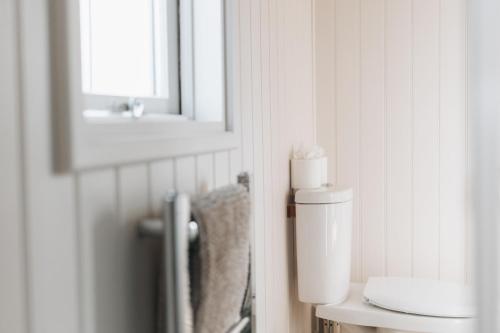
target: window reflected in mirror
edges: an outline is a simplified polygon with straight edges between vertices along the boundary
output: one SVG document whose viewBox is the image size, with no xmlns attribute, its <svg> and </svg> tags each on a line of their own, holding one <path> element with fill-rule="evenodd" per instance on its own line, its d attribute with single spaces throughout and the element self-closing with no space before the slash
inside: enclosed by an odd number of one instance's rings
<svg viewBox="0 0 500 333">
<path fill-rule="evenodd" d="M 88 118 L 100 118 L 115 117 L 140 118 L 153 115 L 177 115 L 178 119 L 217 122 L 224 122 L 226 109 L 225 27 L 224 0 L 80 0 L 81 67 L 82 87 L 84 95 L 84 115 Z"/>
</svg>

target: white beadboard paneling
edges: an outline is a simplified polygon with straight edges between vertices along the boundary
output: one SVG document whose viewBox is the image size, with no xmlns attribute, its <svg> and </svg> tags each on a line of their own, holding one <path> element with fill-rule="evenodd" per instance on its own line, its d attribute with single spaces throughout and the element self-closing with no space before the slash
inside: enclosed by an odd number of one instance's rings
<svg viewBox="0 0 500 333">
<path fill-rule="evenodd" d="M 149 182 L 149 178 L 147 166 L 143 164 L 137 164 L 139 165 L 123 166 L 118 168 L 118 193 L 119 203 L 120 223 L 127 225 L 134 224 L 141 218 L 149 214 L 148 205 L 148 201 L 149 195 L 148 190 Z"/>
<path fill-rule="evenodd" d="M 218 152 L 214 154 L 214 179 L 215 187 L 217 188 L 225 186 L 230 183 L 229 176 L 230 171 L 229 168 L 229 155 L 227 151 L 222 152 Z"/>
<path fill-rule="evenodd" d="M 470 15 L 470 7 L 468 7 L 469 2 L 466 0 L 466 22 L 463 31 L 467 53 L 466 51 L 464 67 L 466 71 L 465 75 L 466 79 L 464 95 L 465 113 L 465 148 L 466 169 L 465 182 L 466 194 L 465 198 L 466 202 L 465 209 L 465 231 L 466 235 L 465 248 L 465 281 L 469 284 L 474 284 L 478 283 L 476 279 L 477 276 L 476 267 L 480 264 L 475 262 L 476 258 L 476 249 L 477 245 L 473 243 L 477 239 L 474 233 L 478 227 L 473 225 L 474 216 L 472 199 L 473 195 L 473 171 L 473 157 L 476 153 L 473 148 L 472 127 L 473 119 L 473 113 L 471 112 L 473 99 L 469 96 L 473 94 L 474 88 L 471 87 L 471 82 L 473 81 L 472 72 L 473 55 L 471 55 L 471 36 L 474 28 L 471 27 L 469 19 Z"/>
<path fill-rule="evenodd" d="M 280 10 L 285 7 L 289 9 L 289 3 L 285 4 L 284 0 L 278 0 L 272 14 L 274 35 L 276 48 L 275 52 L 276 58 L 273 70 L 276 79 L 273 85 L 277 92 L 273 97 L 276 107 L 272 113 L 273 151 L 272 169 L 273 177 L 273 203 L 276 214 L 270 221 L 264 221 L 265 239 L 266 243 L 265 247 L 266 253 L 276 253 L 272 256 L 266 255 L 266 295 L 267 299 L 266 310 L 268 310 L 266 331 L 291 331 L 293 325 L 289 319 L 295 315 L 293 304 L 295 297 L 294 285 L 292 276 L 293 272 L 290 268 L 290 263 L 294 266 L 293 257 L 294 250 L 293 227 L 293 221 L 287 220 L 284 209 L 279 209 L 283 203 L 288 193 L 289 183 L 289 145 L 294 142 L 290 138 L 289 132 L 293 132 L 294 124 L 292 114 L 296 109 L 288 108 L 287 75 L 294 73 L 287 73 L 287 64 L 285 60 L 290 56 L 286 47 L 288 38 L 286 28 L 289 17 L 289 11 Z M 273 323 L 271 311 L 275 308 L 282 308 L 288 311 L 274 312 L 277 322 Z"/>
<path fill-rule="evenodd" d="M 140 219 L 148 216 L 149 209 L 148 200 L 148 182 L 147 165 L 126 166 L 117 170 L 111 169 L 81 174 L 79 181 L 80 223 L 82 278 L 83 318 L 85 332 L 154 332 L 154 306 L 155 298 L 153 294 L 155 280 L 152 259 L 148 252 L 147 243 L 137 238 L 136 225 Z"/>
<path fill-rule="evenodd" d="M 19 8 L 19 33 L 15 37 L 20 39 L 20 84 L 18 93 L 22 101 L 21 109 L 22 115 L 21 143 L 23 154 L 25 193 L 24 197 L 25 203 L 26 231 L 29 280 L 28 292 L 30 324 L 31 333 L 51 332 L 55 333 L 74 332 L 78 330 L 78 301 L 76 251 L 76 239 L 74 183 L 71 175 L 57 175 L 53 174 L 52 155 L 51 110 L 49 63 L 48 1 L 17 1 Z"/>
<path fill-rule="evenodd" d="M 254 144 L 261 144 L 262 164 L 254 169 L 262 169 L 260 179 L 255 177 L 255 181 L 259 183 L 258 188 L 262 183 L 262 190 L 259 205 L 263 215 L 267 219 L 273 215 L 272 191 L 266 188 L 266 184 L 273 184 L 272 165 L 272 128 L 271 117 L 272 113 L 271 104 L 271 53 L 270 49 L 271 37 L 271 26 L 272 22 L 270 2 L 261 1 L 260 12 L 260 54 L 256 54 L 260 58 L 261 70 L 261 81 L 260 90 L 261 101 L 260 112 L 253 113 L 260 115 L 255 119 L 261 123 L 257 125 L 262 130 L 257 132 L 262 136 L 254 138 Z M 271 236 L 269 225 L 261 225 L 259 230 L 264 230 L 265 234 L 265 241 L 269 241 Z M 260 236 L 255 234 L 254 239 Z M 269 271 L 265 273 L 269 277 Z M 270 269 L 266 266 L 266 270 Z"/>
<path fill-rule="evenodd" d="M 257 295 L 258 331 L 283 332 L 310 331 L 308 307 L 297 303 L 296 296 L 292 221 L 286 219 L 285 208 L 289 184 L 288 161 L 291 145 L 301 142 L 314 142 L 314 103 L 317 108 L 318 140 L 330 154 L 330 180 L 354 186 L 356 194 L 355 224 L 353 279 L 360 279 L 382 271 L 383 252 L 378 246 L 385 235 L 387 275 L 411 275 L 413 265 L 417 276 L 436 276 L 454 280 L 463 273 L 465 245 L 463 181 L 461 174 L 468 172 L 465 151 L 466 131 L 464 99 L 465 27 L 463 1 L 397 0 L 357 0 L 315 1 L 316 12 L 311 12 L 313 2 L 304 0 L 240 0 L 239 45 L 242 149 L 227 152 L 221 168 L 211 163 L 212 185 L 233 181 L 238 169 L 252 171 L 255 182 L 255 232 L 260 246 L 255 249 L 257 285 L 262 294 Z M 29 2 L 24 0 L 20 3 L 22 32 L 21 54 L 23 115 L 20 133 L 8 132 L 16 129 L 13 117 L 0 124 L 8 127 L 1 134 L 7 136 L 6 147 L 24 146 L 21 161 L 25 167 L 29 284 L 27 290 L 30 309 L 22 314 L 33 319 L 33 332 L 78 332 L 77 281 L 81 281 L 82 333 L 144 331 L 145 309 L 133 313 L 131 306 L 142 306 L 141 280 L 136 277 L 137 270 L 149 270 L 147 264 L 136 266 L 129 251 L 145 251 L 132 238 L 132 223 L 143 216 L 160 212 L 160 197 L 169 186 L 194 194 L 207 173 L 198 157 L 188 156 L 172 161 L 118 167 L 119 171 L 104 169 L 80 174 L 76 190 L 72 175 L 54 175 L 51 170 L 49 64 L 46 1 Z M 312 16 L 316 15 L 316 51 L 313 59 Z M 385 95 L 386 120 L 381 124 L 381 89 Z M 380 82 L 381 49 L 385 52 L 384 82 Z M 21 171 L 11 157 L 1 165 Z M 316 62 L 316 83 L 312 81 L 312 60 Z M 382 46 L 380 21 L 383 17 L 385 28 Z M 386 203 L 381 198 L 382 185 L 386 186 Z M 2 28 L 0 35 L 3 42 L 4 34 L 15 34 Z M 388 212 L 383 227 L 381 215 L 383 211 Z M 386 150 L 385 159 L 377 153 L 381 148 Z M 386 169 L 383 179 L 379 179 L 384 162 Z M 15 211 L 9 212 L 9 217 L 16 220 Z M 313 86 L 318 100 L 313 101 Z M 6 74 L 0 80 L 4 85 Z"/>
<path fill-rule="evenodd" d="M 387 119 L 387 221 L 386 243 L 387 253 L 387 275 L 392 276 L 411 276 L 412 272 L 412 113 L 412 97 L 411 90 L 412 36 L 411 0 L 386 0 L 386 25 L 385 32 L 386 72 L 385 76 Z"/>
<path fill-rule="evenodd" d="M 413 271 L 413 275 L 417 277 L 438 278 L 439 274 L 439 260 L 440 216 L 439 212 L 440 172 L 439 166 L 440 130 L 439 116 L 440 112 L 440 88 L 439 53 L 440 10 L 438 1 L 430 0 L 413 1 L 413 146 Z"/>
<path fill-rule="evenodd" d="M 285 200 L 288 194 L 289 184 L 289 174 L 283 170 L 289 170 L 289 161 L 292 145 L 301 143 L 310 144 L 315 141 L 315 124 L 313 96 L 313 41 L 312 2 L 300 0 L 282 1 L 282 6 L 288 9 L 280 12 L 282 23 L 280 37 L 279 69 L 281 93 L 279 106 L 281 115 L 279 124 L 273 124 L 273 129 L 279 126 L 283 126 L 280 134 L 281 142 L 277 152 L 281 161 L 275 164 L 277 168 L 275 172 L 280 174 L 277 182 L 273 181 L 273 186 L 278 186 L 278 199 Z M 275 258 L 274 267 L 278 267 L 279 275 L 275 276 L 276 297 L 283 299 L 281 307 L 290 307 L 288 332 L 309 332 L 311 328 L 311 314 L 310 305 L 304 304 L 297 301 L 297 285 L 296 278 L 293 221 L 287 220 L 284 215 L 286 209 L 282 209 L 280 219 L 280 223 L 276 223 L 273 232 L 273 241 L 277 241 L 279 258 L 284 258 L 277 264 Z M 275 331 L 287 331 L 285 327 L 276 327 Z M 287 276 L 287 284 L 283 283 L 283 276 Z"/>
<path fill-rule="evenodd" d="M 359 208 L 360 199 L 359 192 L 360 142 L 360 104 L 361 92 L 360 85 L 361 71 L 360 66 L 361 62 L 360 55 L 360 0 L 337 0 L 336 7 L 336 85 L 336 121 L 337 168 L 336 183 L 352 187 L 354 192 L 352 267 L 352 280 L 361 282 L 362 243 L 360 238 L 361 230 Z"/>
<path fill-rule="evenodd" d="M 256 223 L 253 237 L 256 244 L 263 244 L 262 248 L 258 249 L 257 253 L 264 254 L 265 259 L 262 266 L 265 271 L 261 276 L 265 279 L 267 284 L 266 288 L 272 288 L 274 282 L 270 275 L 273 259 L 266 255 L 266 251 L 270 248 L 269 243 L 272 236 L 271 226 L 267 222 L 272 214 L 272 191 L 266 188 L 266 184 L 272 184 L 271 153 L 272 148 L 271 119 L 274 110 L 271 107 L 271 98 L 277 96 L 272 96 L 271 87 L 271 35 L 276 32 L 276 23 L 273 9 L 277 2 L 265 1 L 261 1 L 260 10 L 260 22 L 261 27 L 255 32 L 260 40 L 259 47 L 259 52 L 252 56 L 259 58 L 261 66 L 260 68 L 262 80 L 260 87 L 255 93 L 259 95 L 260 101 L 259 110 L 254 110 L 255 119 L 254 126 L 255 132 L 254 143 L 259 149 L 255 151 L 262 155 L 254 156 L 256 163 L 254 170 L 258 170 L 259 177 L 255 177 L 255 185 L 259 192 L 260 197 L 258 202 L 254 203 L 258 206 L 259 215 L 266 218 L 260 221 L 256 218 Z M 288 318 L 284 318 L 284 312 L 279 312 L 275 314 L 278 318 L 278 323 L 275 325 L 269 321 L 271 314 L 268 309 L 276 306 L 289 307 L 283 304 L 284 299 L 279 299 L 278 293 L 273 293 L 270 291 L 265 291 L 266 302 L 265 309 L 268 322 L 262 330 L 267 331 L 276 329 L 281 330 L 288 324 Z M 259 242 L 260 235 L 263 235 L 263 242 Z M 269 303 L 269 299 L 274 301 Z M 256 258 L 257 263 L 260 261 Z"/>
<path fill-rule="evenodd" d="M 251 70 L 250 77 L 251 87 L 250 85 L 251 103 L 251 115 L 250 122 L 252 130 L 252 142 L 250 146 L 252 158 L 252 171 L 254 176 L 253 193 L 253 216 L 255 224 L 260 224 L 265 223 L 265 217 L 263 209 L 263 195 L 264 191 L 263 178 L 263 163 L 262 148 L 263 150 L 262 133 L 263 129 L 262 124 L 262 93 L 261 52 L 261 8 L 262 0 L 250 1 L 250 12 L 249 10 L 250 20 L 249 24 L 250 30 L 250 40 L 251 46 L 249 66 Z M 266 321 L 266 331 L 272 330 L 269 326 L 272 322 Z M 280 326 L 282 321 L 278 320 Z M 255 235 L 254 240 L 259 236 Z"/>
<path fill-rule="evenodd" d="M 352 278 L 365 280 L 372 275 L 381 275 L 430 277 L 461 281 L 470 276 L 471 266 L 468 262 L 471 233 L 468 223 L 467 178 L 469 173 L 466 68 L 466 1 L 435 0 L 365 0 L 355 1 L 338 0 L 330 2 L 315 1 L 316 84 L 318 143 L 325 147 L 335 165 L 329 168 L 332 183 L 354 186 L 355 194 Z"/>
<path fill-rule="evenodd" d="M 137 225 L 140 220 L 150 215 L 149 206 L 149 177 L 147 165 L 143 164 L 128 166 L 118 168 L 117 181 L 118 213 L 119 220 L 117 222 L 119 228 L 115 230 L 117 239 L 114 245 L 123 257 L 119 264 L 119 280 L 115 283 L 123 289 L 120 296 L 114 296 L 124 304 L 122 313 L 124 325 L 122 332 L 153 332 L 155 327 L 155 295 L 153 295 L 155 279 L 154 272 L 155 272 L 153 259 L 146 242 L 142 242 L 137 236 Z"/>
<path fill-rule="evenodd" d="M 385 241 L 386 216 L 385 211 L 386 181 L 386 117 L 384 79 L 385 81 L 385 11 L 384 0 L 361 0 L 361 59 L 362 81 L 361 85 L 360 140 L 360 221 L 362 236 L 360 240 L 362 244 L 362 279 L 366 280 L 370 276 L 383 276 L 386 270 Z"/>
<path fill-rule="evenodd" d="M 240 173 L 244 171 L 242 168 L 241 163 L 241 153 L 240 149 L 234 149 L 229 152 L 230 166 L 230 179 L 231 183 L 235 183 L 237 181 L 237 177 Z"/>
<path fill-rule="evenodd" d="M 78 177 L 79 226 L 78 231 L 79 238 L 80 270 L 81 292 L 82 332 L 89 333 L 95 333 L 106 331 L 111 333 L 118 332 L 127 332 L 126 305 L 122 300 L 128 292 L 122 282 L 124 273 L 122 269 L 123 256 L 118 245 L 120 232 L 116 186 L 116 175 L 113 169 L 104 169 L 99 171 L 84 173 Z"/>
<path fill-rule="evenodd" d="M 301 142 L 307 144 L 315 141 L 315 117 L 313 83 L 313 44 L 312 1 L 293 0 L 285 2 L 289 7 L 284 19 L 284 37 L 283 52 L 280 56 L 284 65 L 283 69 L 284 81 L 282 84 L 285 90 L 285 105 L 290 110 L 289 115 L 290 123 L 296 132 L 287 132 L 291 135 L 290 139 L 295 138 L 293 142 L 297 144 Z"/>
<path fill-rule="evenodd" d="M 260 235 L 266 235 L 266 217 L 264 212 L 263 201 L 264 190 L 263 177 L 264 170 L 263 163 L 263 152 L 262 99 L 261 45 L 261 6 L 264 6 L 264 2 L 260 0 L 249 2 L 249 11 L 250 21 L 247 23 L 250 30 L 248 35 L 251 49 L 248 55 L 250 74 L 250 81 L 252 84 L 249 88 L 246 93 L 250 95 L 251 103 L 251 110 L 248 114 L 251 128 L 251 144 L 248 146 L 244 145 L 248 150 L 252 156 L 251 162 L 252 164 L 251 168 L 254 180 L 253 187 L 253 209 L 254 233 L 253 238 L 256 242 Z M 261 258 L 267 258 L 261 264 L 256 257 L 256 266 L 257 286 L 262 286 L 261 281 L 265 284 L 266 294 L 266 298 L 263 303 L 266 311 L 264 321 L 258 317 L 257 321 L 262 323 L 257 325 L 264 331 L 273 331 L 276 326 L 280 327 L 278 331 L 283 330 L 283 325 L 288 325 L 288 320 L 282 320 L 283 311 L 276 312 L 277 319 L 274 324 L 270 319 L 272 316 L 268 309 L 273 306 L 277 299 L 270 291 L 272 289 L 273 279 L 267 275 L 268 260 L 264 251 L 264 247 L 255 250 L 258 256 L 260 251 Z M 268 245 L 265 239 L 264 240 L 264 246 Z"/>
<path fill-rule="evenodd" d="M 175 159 L 175 168 L 174 166 L 175 178 L 176 190 L 180 192 L 184 192 L 190 194 L 194 194 L 196 191 L 196 160 L 194 156 L 189 156 Z"/>
<path fill-rule="evenodd" d="M 253 171 L 253 154 L 252 150 L 253 145 L 252 140 L 253 140 L 252 113 L 253 115 L 252 106 L 253 102 L 252 93 L 252 37 L 251 33 L 252 29 L 251 20 L 252 5 L 252 0 L 240 0 L 240 15 L 239 24 L 240 38 L 240 98 L 241 118 L 242 126 L 242 148 L 242 165 L 245 170 Z"/>
<path fill-rule="evenodd" d="M 269 179 L 271 170 L 265 168 L 272 162 L 265 155 L 263 160 L 265 164 L 254 164 L 253 191 L 256 195 L 262 195 L 261 200 L 254 202 L 254 222 L 252 239 L 254 243 L 255 255 L 253 259 L 256 268 L 255 273 L 255 284 L 257 290 L 262 290 L 260 295 L 257 294 L 258 313 L 256 331 L 268 331 L 273 330 L 273 326 L 283 327 L 288 318 L 283 319 L 284 310 L 273 313 L 269 310 L 275 306 L 278 297 L 271 290 L 274 282 L 271 276 L 269 267 L 272 266 L 273 256 L 267 255 L 267 252 L 270 247 L 269 242 L 272 236 L 271 227 L 267 221 L 268 215 L 265 220 L 261 217 L 270 213 L 265 201 L 269 197 L 264 197 L 265 193 L 262 189 L 264 182 Z M 277 23 L 276 16 L 272 16 L 275 12 L 271 11 L 275 8 L 277 0 L 271 0 L 267 2 L 262 2 L 258 15 L 262 15 L 262 27 L 267 26 L 268 30 L 262 28 L 259 33 L 260 38 L 264 39 L 264 44 L 260 43 L 260 46 L 264 46 L 260 50 L 261 54 L 257 53 L 252 54 L 252 58 L 256 56 L 262 59 L 262 68 L 267 70 L 264 77 L 269 81 L 263 82 L 262 89 L 265 85 L 269 90 L 271 84 L 270 80 L 271 74 L 270 70 L 271 64 L 271 52 L 270 45 L 271 35 L 277 36 Z M 263 122 L 273 115 L 273 111 L 268 103 L 270 98 L 271 92 L 261 94 L 258 90 L 257 93 L 262 97 L 263 107 L 266 107 L 267 113 L 260 116 Z M 254 123 L 253 127 L 258 125 L 262 132 L 253 130 L 255 135 L 253 144 L 256 145 L 264 140 L 263 137 L 259 137 L 258 134 L 269 135 L 269 127 L 267 126 Z M 279 323 L 275 326 L 272 322 L 274 315 Z M 260 147 L 260 153 L 264 154 L 264 147 Z M 271 145 L 272 139 L 266 142 Z M 259 255 L 264 260 L 258 260 Z M 255 161 L 260 161 L 259 156 Z M 261 56 L 267 51 L 267 55 Z M 256 211 L 260 215 L 255 215 Z M 253 111 L 253 114 L 258 111 Z"/>
<path fill-rule="evenodd" d="M 131 331 L 152 332 L 154 323 L 152 307 L 155 303 L 150 288 L 153 282 L 150 262 L 139 256 L 145 253 L 141 245 L 137 244 L 135 228 L 136 222 L 141 218 L 149 215 L 148 197 L 160 199 L 161 188 L 170 188 L 173 180 L 173 166 L 172 161 L 152 162 L 149 175 L 147 165 L 121 166 L 117 174 L 112 170 L 102 170 L 86 173 L 80 177 L 78 196 L 81 245 L 82 299 L 83 327 L 85 332 L 124 332 Z M 192 189 L 194 176 L 194 158 L 189 157 L 178 161 L 177 167 L 182 168 L 177 179 L 180 188 Z M 151 178 L 151 190 L 147 187 Z"/>
<path fill-rule="evenodd" d="M 18 82 L 16 42 L 14 37 L 16 36 L 16 1 L 1 1 L 0 10 L 4 17 L 0 22 L 0 40 L 3 46 L 3 50 L 0 54 L 0 71 L 3 77 L 0 81 L 0 111 L 0 155 L 2 160 L 0 170 L 0 266 L 2 270 L 0 278 L 0 332 L 28 333 L 29 321 L 26 300 L 26 259 L 22 196 L 22 174 L 19 126 L 20 113 L 17 88 Z"/>
<path fill-rule="evenodd" d="M 115 332 L 150 332 L 154 323 L 150 318 L 152 297 L 144 287 L 153 285 L 150 262 L 141 258 L 151 247 L 135 237 L 135 225 L 140 218 L 161 212 L 161 198 L 168 187 L 194 194 L 199 188 L 199 184 L 208 173 L 203 168 L 203 157 L 187 156 L 167 161 L 147 161 L 143 164 L 121 165 L 73 174 L 57 175 L 53 173 L 51 160 L 49 59 L 47 0 L 32 3 L 24 0 L 17 3 L 21 5 L 22 40 L 20 60 L 22 67 L 23 114 L 20 133 L 14 140 L 25 148 L 20 161 L 27 166 L 25 171 L 26 193 L 29 284 L 27 290 L 30 303 L 24 314 L 32 319 L 32 332 L 78 332 L 82 333 Z M 242 148 L 228 152 L 220 152 L 212 156 L 211 170 L 213 186 L 234 181 L 236 174 L 243 170 L 252 172 L 254 181 L 256 253 L 257 321 L 257 331 L 310 332 L 310 307 L 297 303 L 293 247 L 293 223 L 286 218 L 286 203 L 289 187 L 289 156 L 292 145 L 299 142 L 310 143 L 314 141 L 313 64 L 312 2 L 304 0 L 279 0 L 261 1 L 240 0 L 239 13 L 240 80 L 238 96 L 241 112 Z M 5 74 L 0 80 L 5 83 Z"/>
<path fill-rule="evenodd" d="M 273 184 L 272 166 L 272 144 L 273 144 L 271 119 L 273 112 L 271 99 L 276 96 L 272 96 L 271 84 L 272 67 L 271 58 L 271 36 L 275 29 L 273 12 L 276 1 L 272 3 L 263 1 L 260 7 L 261 22 L 260 37 L 260 54 L 256 55 L 260 57 L 261 63 L 262 81 L 260 94 L 261 96 L 261 111 L 258 118 L 261 122 L 260 126 L 262 136 L 254 138 L 254 144 L 262 144 L 260 152 L 262 155 L 262 165 L 255 166 L 261 170 L 261 179 L 254 178 L 259 189 L 263 188 L 261 200 L 258 204 L 261 211 L 266 220 L 273 215 L 272 190 L 266 188 L 266 184 Z M 263 240 L 265 245 L 263 249 L 259 249 L 258 252 L 263 253 L 269 248 L 269 242 L 272 238 L 271 226 L 263 220 L 255 228 L 256 232 L 253 237 L 255 242 L 264 235 Z M 267 256 L 264 262 L 266 281 L 271 282 L 270 274 L 272 271 L 272 259 Z M 265 311 L 273 305 L 267 304 Z M 268 331 L 271 323 L 267 323 L 267 329 Z M 283 328 L 283 322 L 278 325 Z M 281 313 L 278 318 L 283 318 Z M 270 292 L 265 295 L 271 295 Z"/>
<path fill-rule="evenodd" d="M 250 83 L 242 79 L 241 93 L 242 109 L 249 110 L 242 113 L 242 125 L 247 126 L 247 131 L 243 130 L 243 169 L 253 172 L 254 223 L 255 227 L 256 286 L 260 293 L 257 297 L 257 331 L 282 332 L 310 332 L 311 326 L 309 306 L 299 304 L 296 295 L 294 246 L 293 237 L 293 221 L 286 219 L 286 205 L 289 188 L 289 158 L 292 145 L 300 142 L 309 143 L 314 142 L 314 114 L 312 88 L 312 20 L 311 2 L 300 0 L 289 1 L 273 0 L 269 1 L 242 1 L 240 8 L 241 19 L 240 23 L 241 45 L 242 77 L 250 78 Z"/>
<path fill-rule="evenodd" d="M 467 206 L 465 195 L 467 166 L 466 151 L 464 147 L 466 140 L 466 74 L 465 70 L 466 62 L 466 56 L 464 52 L 466 45 L 464 30 L 466 18 L 466 0 L 441 0 L 440 49 L 440 159 L 440 277 L 443 279 L 463 282 L 465 278 L 465 247 L 464 240 L 466 235 L 465 226 Z"/>
<path fill-rule="evenodd" d="M 197 175 L 197 191 L 200 192 L 210 191 L 214 189 L 215 184 L 214 169 L 214 158 L 213 154 L 203 154 L 196 157 Z"/>
<path fill-rule="evenodd" d="M 33 322 L 38 331 L 49 330 L 55 332 L 61 332 L 66 331 L 65 326 L 76 329 L 76 320 L 74 308 L 76 304 L 74 280 L 74 225 L 66 222 L 74 219 L 74 213 L 73 186 L 71 177 L 66 176 L 56 177 L 52 174 L 50 154 L 50 133 L 48 128 L 40 128 L 40 123 L 48 121 L 48 104 L 43 88 L 37 84 L 27 81 L 25 98 L 26 108 L 24 128 L 26 132 L 25 157 L 26 172 L 25 177 L 29 191 L 25 196 L 27 217 L 29 245 L 30 276 L 31 284 L 30 289 L 33 293 L 30 297 L 36 303 L 34 307 L 38 309 L 33 314 Z M 31 66 L 27 66 L 28 76 L 42 76 L 39 70 L 29 71 Z M 43 307 L 48 302 L 54 303 L 54 307 Z M 58 325 L 56 323 L 62 317 L 67 319 Z M 38 25 L 39 21 L 35 19 L 34 26 Z M 40 113 L 40 104 L 45 109 Z M 28 29 L 36 29 L 39 27 L 31 27 Z"/>
<path fill-rule="evenodd" d="M 336 46 L 335 39 L 335 28 L 336 24 L 335 15 L 336 0 L 318 0 L 315 3 L 315 74 L 316 85 L 315 94 L 317 125 L 317 142 L 322 144 L 328 157 L 328 181 L 333 184 L 335 180 L 336 170 L 336 144 L 336 136 L 335 109 L 336 94 L 335 84 L 336 80 L 335 65 L 335 50 Z"/>
<path fill-rule="evenodd" d="M 499 316 L 500 304 L 498 295 L 500 290 L 499 243 L 499 201 L 499 172 L 500 134 L 498 130 L 500 122 L 499 116 L 500 96 L 499 92 L 500 72 L 499 60 L 500 56 L 500 46 L 498 36 L 499 26 L 498 13 L 500 9 L 500 1 L 468 1 L 468 24 L 469 30 L 468 41 L 468 82 L 469 98 L 467 111 L 470 124 L 470 144 L 468 148 L 471 166 L 470 179 L 471 184 L 470 195 L 473 201 L 471 217 L 476 225 L 473 233 L 475 270 L 470 278 L 476 287 L 476 298 L 478 302 L 478 319 L 477 332 L 500 332 L 500 323 Z"/>
<path fill-rule="evenodd" d="M 303 310 L 309 307 L 298 304 L 295 293 L 293 245 L 292 222 L 287 220 L 285 206 L 289 187 L 288 164 L 290 149 L 294 143 L 302 141 L 309 143 L 313 141 L 312 86 L 312 39 L 310 2 L 300 0 L 289 2 L 279 0 L 265 1 L 252 1 L 242 0 L 240 4 L 241 82 L 240 91 L 242 114 L 242 169 L 253 173 L 254 222 L 256 247 L 255 252 L 256 263 L 255 268 L 257 293 L 257 331 L 310 332 L 310 310 L 305 317 Z"/>
<path fill-rule="evenodd" d="M 167 192 L 175 190 L 175 184 L 174 165 L 173 160 L 162 160 L 149 163 L 149 190 L 151 213 L 156 216 L 160 216 L 162 211 L 163 201 Z"/>
</svg>

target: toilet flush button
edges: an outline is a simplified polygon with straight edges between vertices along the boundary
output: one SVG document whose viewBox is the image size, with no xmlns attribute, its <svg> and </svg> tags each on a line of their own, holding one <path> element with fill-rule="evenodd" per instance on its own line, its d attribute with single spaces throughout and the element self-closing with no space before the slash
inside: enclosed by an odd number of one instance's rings
<svg viewBox="0 0 500 333">
<path fill-rule="evenodd" d="M 470 318 L 475 316 L 472 288 L 456 283 L 445 282 L 437 280 L 388 277 L 382 277 L 378 278 L 370 278 L 364 289 L 363 297 L 367 303 L 385 309 L 411 314 L 439 317 L 458 318 Z"/>
</svg>

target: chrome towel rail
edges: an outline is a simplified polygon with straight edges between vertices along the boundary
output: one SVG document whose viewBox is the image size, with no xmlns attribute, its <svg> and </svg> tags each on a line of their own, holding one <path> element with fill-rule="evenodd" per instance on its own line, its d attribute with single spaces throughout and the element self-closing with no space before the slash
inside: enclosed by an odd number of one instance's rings
<svg viewBox="0 0 500 333">
<path fill-rule="evenodd" d="M 162 218 L 146 219 L 142 220 L 138 226 L 138 233 L 140 237 L 156 237 L 160 238 L 163 237 L 164 229 L 164 215 Z M 191 241 L 196 239 L 198 235 L 199 230 L 197 222 L 193 219 L 187 222 L 188 226 L 188 239 Z M 248 173 L 245 172 L 238 175 L 237 180 L 238 184 L 244 186 L 250 192 L 250 177 Z M 174 192 L 168 192 L 165 198 L 164 205 L 172 205 L 172 203 L 175 199 L 177 194 Z"/>
<path fill-rule="evenodd" d="M 173 192 L 169 192 L 165 197 L 163 203 L 163 210 L 161 218 L 150 219 L 145 219 L 140 222 L 138 226 L 138 233 L 139 237 L 164 239 L 164 251 L 165 289 L 165 323 L 166 333 L 185 333 L 185 328 L 184 326 L 186 317 L 185 308 L 183 301 L 183 297 L 188 294 L 186 287 L 182 281 L 185 267 L 188 267 L 188 246 L 187 242 L 195 240 L 199 235 L 199 228 L 197 223 L 193 218 L 191 212 L 190 199 L 189 195 Z M 244 185 L 249 192 L 250 190 L 250 177 L 248 173 L 241 173 L 237 179 L 239 184 Z"/>
</svg>

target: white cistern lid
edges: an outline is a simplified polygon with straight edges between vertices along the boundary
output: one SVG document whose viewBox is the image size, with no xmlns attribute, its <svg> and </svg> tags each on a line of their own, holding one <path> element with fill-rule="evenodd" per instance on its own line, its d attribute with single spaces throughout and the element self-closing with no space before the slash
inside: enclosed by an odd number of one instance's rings
<svg viewBox="0 0 500 333">
<path fill-rule="evenodd" d="M 320 187 L 322 188 L 310 189 L 301 189 L 295 193 L 295 203 L 300 204 L 328 204 L 341 203 L 351 201 L 353 197 L 353 193 L 351 188 L 343 187 Z"/>
<path fill-rule="evenodd" d="M 365 301 L 375 306 L 395 311 L 412 314 L 427 316 L 455 318 L 470 318 L 475 316 L 472 288 L 466 286 L 461 284 L 429 279 L 399 278 L 394 277 L 378 277 L 369 279 L 365 287 L 363 294 Z"/>
</svg>

